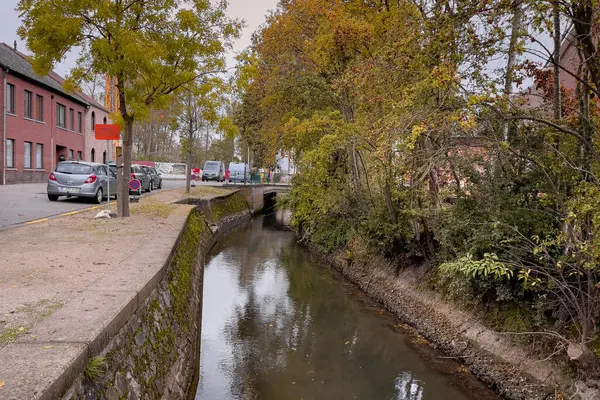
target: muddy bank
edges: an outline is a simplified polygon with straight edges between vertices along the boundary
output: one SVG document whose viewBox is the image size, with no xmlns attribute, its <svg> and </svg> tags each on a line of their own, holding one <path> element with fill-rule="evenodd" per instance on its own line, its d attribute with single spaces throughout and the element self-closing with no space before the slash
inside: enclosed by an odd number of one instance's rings
<svg viewBox="0 0 600 400">
<path fill-rule="evenodd" d="M 346 278 L 384 306 L 412 329 L 445 355 L 463 364 L 478 378 L 504 398 L 513 400 L 562 399 L 562 392 L 577 393 L 578 397 L 572 398 L 591 399 L 600 399 L 600 392 L 583 386 L 580 382 L 570 382 L 558 365 L 550 361 L 540 358 L 531 348 L 515 342 L 507 336 L 493 331 L 482 324 L 475 316 L 461 309 L 424 285 L 425 280 L 412 268 L 408 268 L 396 275 L 394 268 L 385 259 L 354 250 L 350 261 L 347 251 L 326 255 L 313 248 L 323 258 Z"/>
</svg>

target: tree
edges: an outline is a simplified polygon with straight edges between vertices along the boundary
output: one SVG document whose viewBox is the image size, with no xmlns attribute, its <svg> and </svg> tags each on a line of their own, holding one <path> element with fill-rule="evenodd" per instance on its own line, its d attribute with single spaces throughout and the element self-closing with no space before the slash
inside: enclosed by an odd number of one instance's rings
<svg viewBox="0 0 600 400">
<path fill-rule="evenodd" d="M 208 151 L 210 139 L 209 135 L 211 131 L 218 131 L 229 137 L 237 136 L 237 128 L 231 122 L 222 105 L 227 102 L 226 95 L 229 89 L 223 80 L 215 77 L 210 79 L 198 80 L 185 86 L 183 91 L 178 94 L 176 99 L 178 108 L 180 112 L 177 118 L 178 129 L 180 133 L 181 152 L 190 172 L 194 162 L 198 162 L 197 154 L 198 150 L 202 150 L 205 162 Z M 186 193 L 190 192 L 190 174 L 186 176 Z M 204 150 L 200 146 L 204 132 L 206 134 Z"/>
<path fill-rule="evenodd" d="M 599 155 L 600 95 L 597 2 L 592 0 L 555 1 L 513 0 L 503 2 L 418 0 L 393 1 L 364 0 L 284 0 L 254 37 L 252 48 L 240 57 L 237 77 L 240 102 L 233 111 L 243 138 L 266 165 L 279 151 L 293 153 L 299 166 L 288 201 L 299 236 L 327 250 L 340 250 L 358 243 L 403 265 L 408 256 L 428 259 L 435 273 L 450 275 L 454 285 L 470 285 L 474 299 L 491 299 L 480 307 L 517 307 L 525 313 L 526 331 L 556 331 L 563 342 L 582 349 L 583 359 L 594 359 L 590 345 L 597 339 L 598 291 L 600 287 L 600 220 L 596 217 L 600 200 Z M 568 52 L 560 48 L 561 24 L 571 22 L 575 28 L 563 43 L 574 42 Z M 580 58 L 573 63 L 558 59 L 574 52 Z M 576 88 L 563 87 L 565 78 L 575 82 Z M 527 82 L 533 82 L 530 92 L 525 91 Z M 539 105 L 527 104 L 533 97 Z"/>
<path fill-rule="evenodd" d="M 80 56 L 68 79 L 68 87 L 75 88 L 90 74 L 101 74 L 116 78 L 119 95 L 119 121 L 123 129 L 123 168 L 118 170 L 118 216 L 129 217 L 129 201 L 127 179 L 132 157 L 133 127 L 135 121 L 146 119 L 152 107 L 162 107 L 174 92 L 181 90 L 183 86 L 199 78 L 215 74 L 224 69 L 224 50 L 237 35 L 241 24 L 225 16 L 226 1 L 213 2 L 205 0 L 66 0 L 58 3 L 53 0 L 21 0 L 17 8 L 23 18 L 19 33 L 33 53 L 33 64 L 36 71 L 45 75 L 71 49 L 80 47 Z"/>
</svg>

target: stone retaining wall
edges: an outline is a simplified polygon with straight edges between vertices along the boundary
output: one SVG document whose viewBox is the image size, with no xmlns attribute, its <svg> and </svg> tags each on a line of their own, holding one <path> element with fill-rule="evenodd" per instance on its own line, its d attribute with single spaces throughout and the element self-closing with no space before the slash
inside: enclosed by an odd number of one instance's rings
<svg viewBox="0 0 600 400">
<path fill-rule="evenodd" d="M 163 278 L 143 304 L 102 351 L 88 360 L 86 369 L 75 380 L 63 399 L 184 399 L 195 393 L 198 375 L 200 342 L 204 262 L 205 256 L 219 237 L 230 229 L 250 219 L 251 215 L 243 196 L 238 191 L 230 195 L 208 200 L 198 200 L 196 209 L 192 210 L 170 256 L 170 261 Z"/>
</svg>

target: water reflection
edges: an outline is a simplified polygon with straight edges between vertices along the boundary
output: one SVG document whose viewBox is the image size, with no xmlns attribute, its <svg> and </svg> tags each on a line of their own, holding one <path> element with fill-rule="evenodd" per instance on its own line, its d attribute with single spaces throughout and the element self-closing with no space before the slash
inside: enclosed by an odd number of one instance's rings
<svg viewBox="0 0 600 400">
<path fill-rule="evenodd" d="M 436 372 L 406 344 L 406 338 L 390 329 L 390 322 L 379 314 L 377 305 L 349 293 L 345 284 L 297 244 L 293 233 L 275 230 L 255 219 L 248 227 L 232 235 L 217 248 L 205 271 L 200 378 L 196 399 L 386 399 L 427 400 L 482 399 L 480 392 L 476 397 L 469 397 L 445 376 Z"/>
<path fill-rule="evenodd" d="M 398 391 L 394 399 L 399 400 L 423 400 L 423 388 L 422 383 L 418 380 L 413 378 L 411 374 L 407 372 L 402 372 L 396 379 L 394 383 L 394 388 Z"/>
</svg>

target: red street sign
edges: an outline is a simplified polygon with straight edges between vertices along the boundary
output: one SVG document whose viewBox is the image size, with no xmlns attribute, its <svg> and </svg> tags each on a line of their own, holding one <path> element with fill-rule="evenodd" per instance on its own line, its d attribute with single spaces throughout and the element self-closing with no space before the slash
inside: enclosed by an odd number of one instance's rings
<svg viewBox="0 0 600 400">
<path fill-rule="evenodd" d="M 94 129 L 95 131 L 95 139 L 100 140 L 120 140 L 120 129 L 119 125 L 115 124 L 96 124 Z"/>
<path fill-rule="evenodd" d="M 198 168 L 194 168 L 193 167 L 192 172 L 195 175 L 199 175 L 200 173 L 200 169 Z"/>
<path fill-rule="evenodd" d="M 141 187 L 141 183 L 139 180 L 135 179 L 131 180 L 130 180 L 129 184 L 129 188 L 133 191 L 137 191 Z"/>
</svg>

